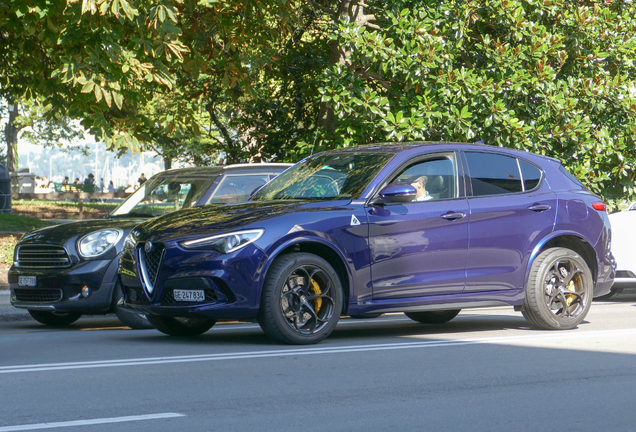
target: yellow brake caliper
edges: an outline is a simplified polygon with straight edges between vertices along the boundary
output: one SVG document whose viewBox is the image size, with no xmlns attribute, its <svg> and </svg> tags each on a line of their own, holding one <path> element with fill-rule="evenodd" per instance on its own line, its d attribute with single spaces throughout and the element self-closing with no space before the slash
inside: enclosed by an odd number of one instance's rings
<svg viewBox="0 0 636 432">
<path fill-rule="evenodd" d="M 572 294 L 567 294 L 569 295 L 566 295 L 567 306 L 569 307 L 576 297 L 576 296 Z M 571 280 L 567 288 L 568 291 L 574 291 L 577 289 L 573 280 Z"/>
<path fill-rule="evenodd" d="M 321 294 L 321 290 L 318 283 L 314 280 L 312 278 L 310 282 L 311 284 L 311 288 L 312 292 L 316 295 L 320 295 Z M 314 304 L 315 312 L 319 312 L 320 308 L 321 308 L 322 300 L 321 298 L 317 298 L 314 300 Z"/>
</svg>

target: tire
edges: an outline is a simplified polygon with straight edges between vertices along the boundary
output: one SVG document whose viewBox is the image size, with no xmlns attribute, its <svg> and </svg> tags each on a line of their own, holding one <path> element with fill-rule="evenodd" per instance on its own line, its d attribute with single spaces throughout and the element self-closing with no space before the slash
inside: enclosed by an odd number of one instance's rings
<svg viewBox="0 0 636 432">
<path fill-rule="evenodd" d="M 315 344 L 328 337 L 338 323 L 342 309 L 343 297 L 341 283 L 337 274 L 327 261 L 315 255 L 307 253 L 291 253 L 280 257 L 272 265 L 265 280 L 258 317 L 259 324 L 268 337 L 278 342 L 289 344 Z"/>
<path fill-rule="evenodd" d="M 460 309 L 455 310 L 435 311 L 413 312 L 405 312 L 405 315 L 409 318 L 420 323 L 427 324 L 442 324 L 448 322 L 454 318 L 460 313 Z"/>
<path fill-rule="evenodd" d="M 123 295 L 120 285 L 118 283 L 114 289 L 113 302 L 116 316 L 123 324 L 133 329 L 154 329 L 153 325 L 148 320 L 145 315 L 138 313 L 125 310 L 119 307 L 118 304 Z"/>
<path fill-rule="evenodd" d="M 70 312 L 55 312 L 32 310 L 28 310 L 29 314 L 37 321 L 41 323 L 49 326 L 58 327 L 62 327 L 67 326 L 78 320 L 82 314 L 78 313 Z"/>
<path fill-rule="evenodd" d="M 590 270 L 587 264 L 579 254 L 567 248 L 552 248 L 543 252 L 535 259 L 530 270 L 526 292 L 525 302 L 521 310 L 524 317 L 532 326 L 541 329 L 553 330 L 574 328 L 583 321 L 589 310 L 592 301 L 594 284 Z"/>
<path fill-rule="evenodd" d="M 165 316 L 151 315 L 146 315 L 147 320 L 159 331 L 165 334 L 173 336 L 197 336 L 203 334 L 213 327 L 217 320 L 198 318 L 178 318 Z"/>
</svg>

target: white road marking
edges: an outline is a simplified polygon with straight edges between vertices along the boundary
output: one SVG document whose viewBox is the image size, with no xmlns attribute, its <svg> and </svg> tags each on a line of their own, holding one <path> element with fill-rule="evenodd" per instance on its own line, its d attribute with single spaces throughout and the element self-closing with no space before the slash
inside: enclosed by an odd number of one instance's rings
<svg viewBox="0 0 636 432">
<path fill-rule="evenodd" d="M 443 347 L 482 344 L 496 344 L 517 343 L 535 340 L 555 340 L 559 339 L 568 340 L 599 337 L 604 338 L 611 336 L 636 335 L 636 328 L 628 328 L 624 329 L 589 331 L 569 331 L 549 332 L 537 331 L 533 335 L 521 336 L 484 337 L 480 338 L 449 340 L 434 340 L 430 341 L 380 344 L 340 346 L 331 346 L 276 350 L 211 354 L 182 356 L 158 357 L 95 361 L 10 366 L 0 367 L 0 374 L 34 372 L 61 370 L 115 367 L 194 362 L 262 358 L 290 356 L 329 354 L 391 350 Z"/>
<path fill-rule="evenodd" d="M 184 414 L 174 413 L 158 413 L 158 414 L 105 418 L 59 422 L 33 424 L 10 426 L 0 427 L 0 432 L 37 430 L 42 429 L 47 429 L 64 427 L 83 426 L 101 424 L 119 423 L 126 422 L 148 420 L 162 419 L 180 417 L 184 417 Z"/>
</svg>

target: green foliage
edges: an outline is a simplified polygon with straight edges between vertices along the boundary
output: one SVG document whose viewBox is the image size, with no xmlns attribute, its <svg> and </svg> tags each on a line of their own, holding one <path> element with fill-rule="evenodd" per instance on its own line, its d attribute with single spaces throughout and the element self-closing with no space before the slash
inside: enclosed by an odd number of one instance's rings
<svg viewBox="0 0 636 432">
<path fill-rule="evenodd" d="M 568 169 L 612 203 L 626 195 L 636 197 L 634 137 L 636 133 L 635 109 L 636 7 L 632 2 L 537 0 L 432 0 L 428 1 L 397 1 L 379 4 L 376 15 L 381 31 L 369 31 L 352 22 L 335 22 L 333 36 L 350 56 L 345 64 L 336 64 L 325 73 L 321 88 L 322 100 L 338 113 L 336 133 L 326 137 L 332 146 L 345 146 L 384 140 L 413 140 L 484 141 L 490 144 L 532 151 L 563 159 Z"/>
<path fill-rule="evenodd" d="M 532 151 L 562 159 L 568 168 L 615 208 L 621 199 L 636 199 L 635 151 L 636 113 L 636 4 L 625 0 L 406 0 L 354 2 L 350 1 L 226 0 L 8 0 L 0 5 L 0 89 L 7 97 L 40 95 L 47 116 L 65 115 L 82 120 L 84 126 L 115 149 L 155 147 L 167 160 L 180 158 L 204 164 L 217 162 L 221 152 L 229 162 L 270 159 L 293 161 L 317 151 L 372 142 L 418 140 L 475 141 Z"/>
</svg>

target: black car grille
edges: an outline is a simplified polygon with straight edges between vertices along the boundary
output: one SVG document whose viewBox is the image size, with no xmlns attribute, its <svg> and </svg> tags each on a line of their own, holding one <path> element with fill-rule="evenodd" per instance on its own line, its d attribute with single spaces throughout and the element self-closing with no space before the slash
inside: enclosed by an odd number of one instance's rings
<svg viewBox="0 0 636 432">
<path fill-rule="evenodd" d="M 54 302 L 58 301 L 62 299 L 62 290 L 58 289 L 15 289 L 14 294 L 17 301 L 26 302 Z"/>
<path fill-rule="evenodd" d="M 17 250 L 17 255 L 16 266 L 20 268 L 61 268 L 70 267 L 71 263 L 69 256 L 64 248 L 60 246 L 50 245 L 20 245 Z"/>
<path fill-rule="evenodd" d="M 143 247 L 139 249 L 139 263 L 142 268 L 141 273 L 142 278 L 147 286 L 153 289 L 155 284 L 165 249 L 162 245 L 154 245 L 150 252 L 146 252 Z"/>
<path fill-rule="evenodd" d="M 205 301 L 203 302 L 191 302 L 175 301 L 174 297 L 173 290 L 165 290 L 162 297 L 161 302 L 162 305 L 187 304 L 194 303 L 204 303 L 208 304 L 217 302 L 217 297 L 216 292 L 212 289 L 204 289 Z"/>
<path fill-rule="evenodd" d="M 149 300 L 141 287 L 131 287 L 127 286 L 124 287 L 126 294 L 126 300 L 132 303 L 137 304 L 148 304 Z"/>
</svg>

